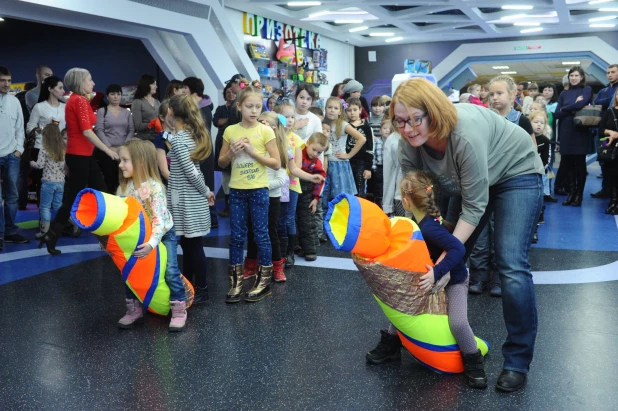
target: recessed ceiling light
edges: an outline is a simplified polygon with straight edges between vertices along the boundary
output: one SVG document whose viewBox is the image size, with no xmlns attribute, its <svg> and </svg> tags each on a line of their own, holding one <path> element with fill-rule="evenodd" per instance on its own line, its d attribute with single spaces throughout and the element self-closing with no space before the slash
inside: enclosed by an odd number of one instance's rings
<svg viewBox="0 0 618 411">
<path fill-rule="evenodd" d="M 533 9 L 533 6 L 529 5 L 504 5 L 506 6 L 502 6 L 502 10 L 529 10 Z"/>
<path fill-rule="evenodd" d="M 493 66 L 492 68 L 497 70 L 504 69 L 509 69 L 509 66 Z"/>
<path fill-rule="evenodd" d="M 392 32 L 372 32 L 374 33 L 369 33 L 369 36 L 374 37 L 381 37 L 379 36 L 385 37 L 389 37 L 394 35 L 394 33 Z"/>
<path fill-rule="evenodd" d="M 4 20 L 4 19 L 0 17 L 0 22 L 3 22 Z"/>
<path fill-rule="evenodd" d="M 515 15 L 505 16 L 500 18 L 500 20 L 508 20 L 519 19 L 527 17 L 527 15 L 525 14 L 517 14 Z"/>
<path fill-rule="evenodd" d="M 617 17 L 614 15 L 610 15 L 612 16 L 608 16 L 593 18 L 589 19 L 589 22 L 594 22 L 610 20 L 614 19 Z"/>
<path fill-rule="evenodd" d="M 587 4 L 590 4 L 591 5 L 604 3 L 612 1 L 613 0 L 594 0 L 596 1 L 591 1 Z"/>
<path fill-rule="evenodd" d="M 324 15 L 326 15 L 330 13 L 330 11 L 326 10 L 324 11 L 318 12 L 310 14 L 309 17 L 309 18 L 313 18 L 318 17 Z"/>
<path fill-rule="evenodd" d="M 597 23 L 595 24 L 590 24 L 589 27 L 594 28 L 612 28 L 616 26 L 615 24 L 611 24 L 605 23 L 606 24 L 601 23 Z"/>
<path fill-rule="evenodd" d="M 533 28 L 521 30 L 520 33 L 524 33 L 523 34 L 527 33 L 538 32 L 543 30 L 543 28 L 541 27 L 536 27 L 538 28 Z"/>
<path fill-rule="evenodd" d="M 512 24 L 515 26 L 540 26 L 541 23 L 539 22 L 516 22 Z"/>
<path fill-rule="evenodd" d="M 312 6 L 320 6 L 322 2 L 318 1 L 292 1 L 287 3 L 288 6 L 293 7 Z"/>
<path fill-rule="evenodd" d="M 501 72 L 501 74 L 508 75 L 513 74 L 517 74 L 517 72 L 515 71 L 503 71 L 505 72 Z"/>
<path fill-rule="evenodd" d="M 368 29 L 368 26 L 362 26 L 354 28 L 353 28 L 348 31 L 350 32 L 355 32 L 362 31 Z"/>
<path fill-rule="evenodd" d="M 562 62 L 562 65 L 579 65 L 582 63 L 579 61 L 573 61 L 569 62 Z"/>
<path fill-rule="evenodd" d="M 618 8 L 601 8 L 597 11 L 602 12 L 618 12 Z"/>
<path fill-rule="evenodd" d="M 345 20 L 335 20 L 334 23 L 337 24 L 358 24 L 363 23 L 363 20 L 347 20 L 343 19 Z"/>
<path fill-rule="evenodd" d="M 390 38 L 385 40 L 385 42 L 390 43 L 388 42 L 393 42 L 403 40 L 403 37 L 393 37 L 395 38 Z"/>
</svg>

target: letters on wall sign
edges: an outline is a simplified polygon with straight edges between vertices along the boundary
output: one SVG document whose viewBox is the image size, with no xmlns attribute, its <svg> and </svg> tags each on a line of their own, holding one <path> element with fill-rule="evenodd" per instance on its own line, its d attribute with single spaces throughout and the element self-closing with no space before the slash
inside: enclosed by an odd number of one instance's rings
<svg viewBox="0 0 618 411">
<path fill-rule="evenodd" d="M 278 41 L 282 38 L 297 38 L 296 43 L 297 47 L 312 49 L 321 49 L 321 35 L 301 28 L 279 22 L 274 20 L 251 14 L 245 12 L 243 15 L 243 33 L 252 36 L 257 36 L 274 41 Z"/>
</svg>

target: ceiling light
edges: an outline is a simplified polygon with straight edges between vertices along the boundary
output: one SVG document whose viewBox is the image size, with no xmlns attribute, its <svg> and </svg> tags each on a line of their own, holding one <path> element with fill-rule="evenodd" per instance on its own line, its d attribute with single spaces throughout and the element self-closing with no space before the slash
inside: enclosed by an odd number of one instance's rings
<svg viewBox="0 0 618 411">
<path fill-rule="evenodd" d="M 598 23 L 594 24 L 590 24 L 589 27 L 594 28 L 612 28 L 616 26 L 615 24 L 609 24 Z"/>
<path fill-rule="evenodd" d="M 539 22 L 516 22 L 512 24 L 515 26 L 540 26 L 541 23 Z"/>
<path fill-rule="evenodd" d="M 521 30 L 520 33 L 524 34 L 527 33 L 538 32 L 543 30 L 543 28 L 541 27 L 536 27 L 538 28 L 533 28 Z"/>
<path fill-rule="evenodd" d="M 504 69 L 509 69 L 509 66 L 493 66 L 492 68 L 497 70 Z"/>
<path fill-rule="evenodd" d="M 618 8 L 601 8 L 597 11 L 602 12 L 618 12 Z"/>
<path fill-rule="evenodd" d="M 337 24 L 358 24 L 363 23 L 363 20 L 335 20 L 334 23 Z"/>
<path fill-rule="evenodd" d="M 513 74 L 517 74 L 517 72 L 515 71 L 503 71 L 505 72 L 501 72 L 501 74 L 508 75 Z"/>
<path fill-rule="evenodd" d="M 362 26 L 354 28 L 353 28 L 348 31 L 350 32 L 355 32 L 362 31 L 368 29 L 368 26 Z"/>
<path fill-rule="evenodd" d="M 403 37 L 393 37 L 395 38 L 390 38 L 385 40 L 385 42 L 393 42 L 403 40 Z"/>
<path fill-rule="evenodd" d="M 603 21 L 615 19 L 617 17 L 614 15 L 610 16 L 608 16 L 593 18 L 590 19 L 587 21 L 592 22 Z"/>
<path fill-rule="evenodd" d="M 288 6 L 293 7 L 312 6 L 320 6 L 322 2 L 318 1 L 292 1 L 287 3 Z"/>
<path fill-rule="evenodd" d="M 582 63 L 579 61 L 573 61 L 569 62 L 562 62 L 562 65 L 579 65 Z"/>
<path fill-rule="evenodd" d="M 529 10 L 533 9 L 533 6 L 529 5 L 504 5 L 506 6 L 502 6 L 502 10 Z"/>
<path fill-rule="evenodd" d="M 590 4 L 591 5 L 604 3 L 612 1 L 613 0 L 594 0 L 596 1 L 591 1 L 587 4 Z"/>
<path fill-rule="evenodd" d="M 505 16 L 500 18 L 500 20 L 507 20 L 518 19 L 527 17 L 527 15 L 525 14 L 517 14 L 515 15 Z"/>
<path fill-rule="evenodd" d="M 318 17 L 324 15 L 326 15 L 330 13 L 330 11 L 326 10 L 324 11 L 318 12 L 310 14 L 309 17 L 309 18 L 313 18 Z"/>
<path fill-rule="evenodd" d="M 392 32 L 372 32 L 374 33 L 369 33 L 369 36 L 374 37 L 381 37 L 379 36 L 388 37 L 392 36 L 395 34 Z"/>
<path fill-rule="evenodd" d="M 0 17 L 0 22 L 3 22 L 4 20 L 4 19 Z"/>
</svg>

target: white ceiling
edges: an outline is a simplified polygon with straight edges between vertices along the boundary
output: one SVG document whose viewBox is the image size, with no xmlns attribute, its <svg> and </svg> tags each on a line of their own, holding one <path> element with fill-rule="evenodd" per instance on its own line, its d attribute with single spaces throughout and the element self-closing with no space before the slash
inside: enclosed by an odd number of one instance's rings
<svg viewBox="0 0 618 411">
<path fill-rule="evenodd" d="M 618 30 L 617 26 L 606 28 L 591 28 L 589 19 L 610 16 L 618 16 L 618 0 L 590 5 L 588 0 L 402 0 L 323 0 L 321 6 L 301 7 L 287 6 L 287 1 L 257 0 L 228 0 L 225 6 L 297 26 L 358 46 L 369 46 L 408 43 L 419 43 L 440 41 L 481 39 L 543 35 L 585 33 Z M 514 22 L 541 23 L 542 31 L 522 34 L 522 30 L 536 27 L 513 26 Z M 393 37 L 404 37 L 400 42 L 385 43 L 386 37 L 368 37 L 369 32 L 393 33 Z M 503 5 L 524 5 L 533 6 L 533 10 L 501 10 Z M 334 20 L 355 18 L 365 20 L 360 24 L 335 24 Z M 618 18 L 606 21 L 596 22 L 596 24 L 618 24 Z M 350 28 L 368 26 L 367 30 L 351 33 Z M 616 12 L 600 12 L 599 8 L 615 8 Z M 330 13 L 311 17 L 308 15 L 328 11 Z M 508 17 L 522 14 L 527 16 L 513 19 Z"/>
<path fill-rule="evenodd" d="M 562 62 L 575 62 L 572 60 L 544 60 L 542 61 L 524 61 L 500 63 L 491 63 L 471 64 L 470 67 L 478 77 L 473 83 L 485 84 L 489 82 L 492 78 L 504 72 L 516 72 L 516 74 L 509 74 L 518 81 L 531 81 L 539 84 L 550 83 L 561 84 L 563 77 L 574 64 L 563 65 Z M 591 60 L 587 59 L 576 59 L 585 70 L 591 65 Z M 601 84 L 597 79 L 591 76 L 586 76 L 587 84 Z M 508 66 L 508 69 L 498 68 L 493 68 L 501 66 Z"/>
</svg>

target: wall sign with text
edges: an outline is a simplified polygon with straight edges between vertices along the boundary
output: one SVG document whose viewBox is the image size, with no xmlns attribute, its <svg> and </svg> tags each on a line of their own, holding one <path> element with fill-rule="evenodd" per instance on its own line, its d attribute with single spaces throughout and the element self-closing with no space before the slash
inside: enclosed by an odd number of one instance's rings
<svg viewBox="0 0 618 411">
<path fill-rule="evenodd" d="M 297 27 L 279 22 L 274 20 L 251 14 L 245 12 L 243 15 L 243 33 L 252 36 L 259 36 L 266 39 L 278 41 L 282 38 L 299 38 L 296 42 L 297 47 L 312 49 L 321 49 L 321 38 L 320 34 Z"/>
</svg>

